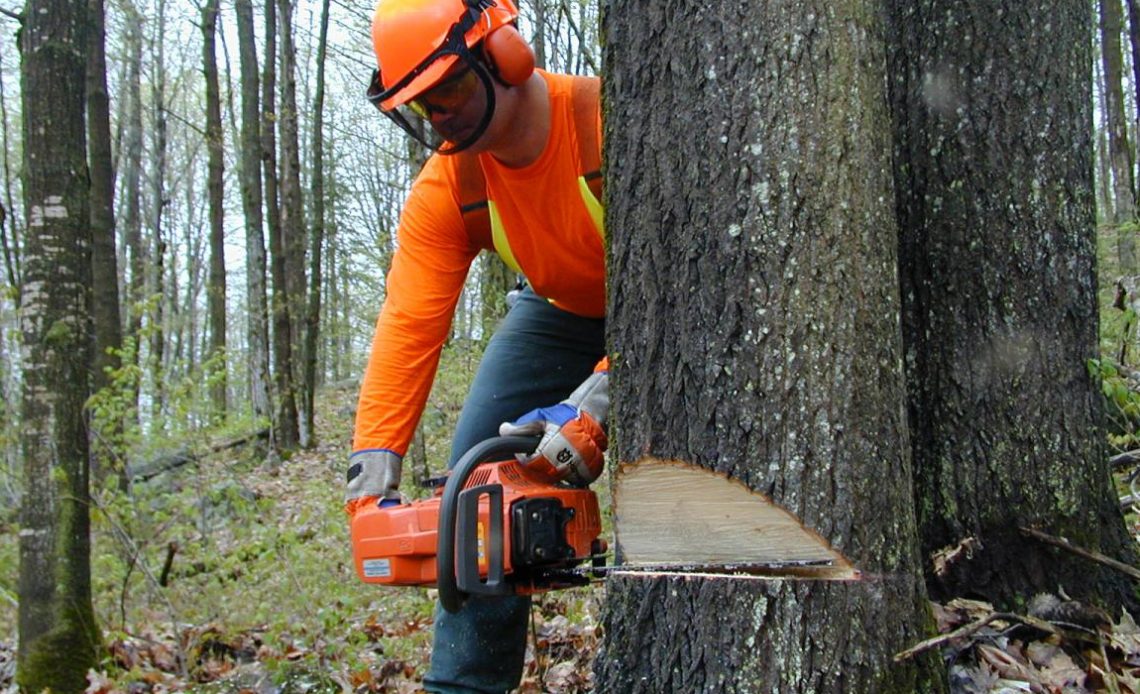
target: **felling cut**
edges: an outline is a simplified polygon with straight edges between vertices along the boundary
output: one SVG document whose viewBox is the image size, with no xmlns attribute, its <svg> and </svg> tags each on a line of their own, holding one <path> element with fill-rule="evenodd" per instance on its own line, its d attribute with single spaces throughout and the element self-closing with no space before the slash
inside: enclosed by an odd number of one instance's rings
<svg viewBox="0 0 1140 694">
<path fill-rule="evenodd" d="M 859 572 L 819 534 L 805 526 L 796 516 L 761 493 L 750 490 L 743 483 L 694 465 L 676 461 L 647 458 L 621 466 L 615 479 L 613 502 L 615 536 L 618 547 L 618 564 L 624 569 L 666 573 L 738 573 L 763 576 L 845 580 L 859 579 Z"/>
</svg>

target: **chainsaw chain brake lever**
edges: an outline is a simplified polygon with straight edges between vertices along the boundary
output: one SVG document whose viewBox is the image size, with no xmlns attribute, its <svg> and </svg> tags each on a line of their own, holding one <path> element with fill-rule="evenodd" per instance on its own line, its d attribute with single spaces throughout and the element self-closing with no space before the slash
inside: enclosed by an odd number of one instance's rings
<svg viewBox="0 0 1140 694">
<path fill-rule="evenodd" d="M 456 573 L 456 541 L 459 498 L 471 474 L 480 464 L 520 453 L 529 453 L 534 451 L 540 440 L 537 436 L 511 436 L 486 439 L 469 449 L 457 462 L 446 481 L 440 505 L 437 540 L 437 587 L 441 605 L 448 611 L 454 613 L 460 610 L 469 596 L 458 587 Z M 500 493 L 498 523 L 502 522 Z M 501 547 L 496 560 L 501 563 Z M 496 554 L 492 550 L 491 557 L 494 563 Z M 492 523 L 497 514 L 492 512 Z M 497 587 L 492 585 L 489 592 Z"/>
</svg>

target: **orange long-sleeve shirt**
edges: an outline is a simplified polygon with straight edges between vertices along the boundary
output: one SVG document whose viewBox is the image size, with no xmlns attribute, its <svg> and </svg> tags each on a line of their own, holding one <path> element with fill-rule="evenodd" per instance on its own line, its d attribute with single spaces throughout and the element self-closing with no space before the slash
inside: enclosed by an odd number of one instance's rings
<svg viewBox="0 0 1140 694">
<path fill-rule="evenodd" d="M 387 280 L 387 297 L 377 322 L 370 358 L 363 376 L 352 450 L 388 450 L 404 456 L 427 400 L 450 324 L 471 263 L 485 242 L 469 237 L 459 209 L 458 158 L 436 155 L 431 157 L 414 183 L 400 219 L 397 248 Z M 492 212 L 500 220 L 512 258 L 537 293 L 576 315 L 603 317 L 605 306 L 603 237 L 583 198 L 578 144 L 571 87 L 574 77 L 540 72 L 547 85 L 551 109 L 551 128 L 546 146 L 536 161 L 523 168 L 507 168 L 488 154 L 479 155 Z M 601 113 L 594 113 L 596 142 L 601 142 Z"/>
</svg>

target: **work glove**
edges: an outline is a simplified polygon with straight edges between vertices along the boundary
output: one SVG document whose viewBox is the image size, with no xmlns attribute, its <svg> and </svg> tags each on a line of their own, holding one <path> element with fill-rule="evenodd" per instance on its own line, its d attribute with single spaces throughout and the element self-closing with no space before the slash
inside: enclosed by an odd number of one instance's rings
<svg viewBox="0 0 1140 694">
<path fill-rule="evenodd" d="M 401 476 L 402 456 L 387 450 L 364 450 L 352 454 L 347 477 L 347 492 L 345 502 L 345 510 L 351 517 L 360 508 L 379 501 L 381 505 L 400 504 L 400 495 L 397 490 Z"/>
<path fill-rule="evenodd" d="M 608 370 L 600 370 L 595 372 L 565 400 L 551 407 L 535 409 L 513 422 L 500 424 L 500 436 L 526 436 L 543 435 L 533 455 L 522 461 L 530 472 L 554 481 L 565 481 L 574 486 L 585 487 L 600 476 L 604 463 L 604 452 L 608 444 L 605 425 L 609 402 L 608 393 Z M 608 368 L 608 362 L 603 361 L 602 369 Z"/>
</svg>

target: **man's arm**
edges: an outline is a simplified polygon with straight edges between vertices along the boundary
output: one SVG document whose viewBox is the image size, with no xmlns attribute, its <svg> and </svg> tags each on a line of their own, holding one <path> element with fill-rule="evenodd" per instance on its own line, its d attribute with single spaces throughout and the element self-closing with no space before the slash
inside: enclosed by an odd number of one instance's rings
<svg viewBox="0 0 1140 694">
<path fill-rule="evenodd" d="M 398 245 L 387 280 L 386 299 L 377 322 L 370 356 L 362 381 L 356 419 L 345 508 L 351 512 L 366 500 L 397 496 L 401 463 L 426 403 L 466 275 L 477 250 L 467 239 L 447 171 L 430 164 L 414 185 L 402 215 L 398 235 Z"/>
</svg>

